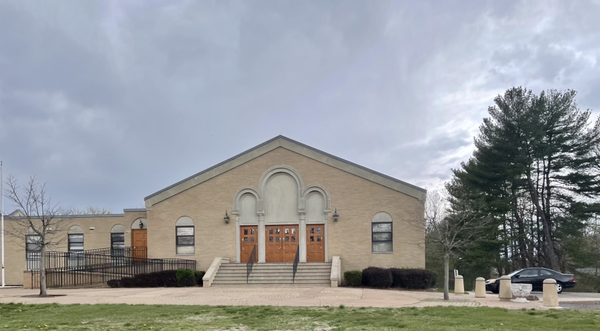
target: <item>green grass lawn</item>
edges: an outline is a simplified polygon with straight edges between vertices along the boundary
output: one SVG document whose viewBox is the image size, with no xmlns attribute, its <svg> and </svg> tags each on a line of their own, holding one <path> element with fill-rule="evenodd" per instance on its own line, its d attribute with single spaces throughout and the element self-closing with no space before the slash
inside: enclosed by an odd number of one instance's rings
<svg viewBox="0 0 600 331">
<path fill-rule="evenodd" d="M 546 311 L 522 310 L 518 311 L 490 308 L 448 307 L 388 309 L 382 308 L 348 308 L 340 307 L 332 308 L 242 307 L 177 306 L 167 305 L 38 305 L 0 304 L 0 330 L 54 330 L 58 329 L 75 330 L 233 330 L 355 330 L 390 329 L 427 330 L 600 330 L 600 311 L 578 311 L 572 310 Z"/>
</svg>

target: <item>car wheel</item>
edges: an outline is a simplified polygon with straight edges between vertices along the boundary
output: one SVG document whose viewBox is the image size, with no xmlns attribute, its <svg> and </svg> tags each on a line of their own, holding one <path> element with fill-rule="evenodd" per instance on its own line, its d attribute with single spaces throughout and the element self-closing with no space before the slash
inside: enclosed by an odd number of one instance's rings
<svg viewBox="0 0 600 331">
<path fill-rule="evenodd" d="M 558 281 L 556 285 L 557 293 L 559 294 L 563 292 L 563 285 L 559 282 Z"/>
</svg>

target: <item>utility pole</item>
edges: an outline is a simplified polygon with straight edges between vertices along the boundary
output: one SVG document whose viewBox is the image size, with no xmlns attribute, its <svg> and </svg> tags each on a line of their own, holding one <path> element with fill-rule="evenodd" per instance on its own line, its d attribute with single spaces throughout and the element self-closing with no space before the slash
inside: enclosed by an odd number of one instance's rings
<svg viewBox="0 0 600 331">
<path fill-rule="evenodd" d="M 1 275 L 2 279 L 1 283 L 1 287 L 6 287 L 5 276 L 5 242 L 4 219 L 4 202 L 3 179 L 3 164 L 0 159 L 0 224 L 1 240 L 1 244 L 0 249 L 2 253 L 1 256 Z"/>
</svg>

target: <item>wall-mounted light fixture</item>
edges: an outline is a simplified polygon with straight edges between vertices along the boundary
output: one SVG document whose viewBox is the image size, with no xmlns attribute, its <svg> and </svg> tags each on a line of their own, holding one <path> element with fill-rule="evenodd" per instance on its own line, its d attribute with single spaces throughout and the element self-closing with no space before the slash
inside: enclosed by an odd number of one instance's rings
<svg viewBox="0 0 600 331">
<path fill-rule="evenodd" d="M 334 209 L 334 212 L 332 216 L 333 221 L 336 222 L 339 220 L 339 216 L 340 216 L 337 211 L 337 209 Z"/>
<path fill-rule="evenodd" d="M 142 220 L 140 220 L 138 225 L 139 227 L 139 229 L 144 229 L 145 224 L 144 224 Z"/>
<path fill-rule="evenodd" d="M 227 210 L 223 219 L 226 224 L 228 224 L 230 220 L 230 218 L 227 212 Z"/>
</svg>

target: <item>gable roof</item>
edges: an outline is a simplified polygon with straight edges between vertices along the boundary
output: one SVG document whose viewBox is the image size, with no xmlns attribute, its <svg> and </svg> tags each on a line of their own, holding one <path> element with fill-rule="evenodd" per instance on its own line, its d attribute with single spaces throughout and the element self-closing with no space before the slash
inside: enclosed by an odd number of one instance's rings
<svg viewBox="0 0 600 331">
<path fill-rule="evenodd" d="M 281 147 L 297 153 L 304 156 L 365 179 L 389 188 L 396 191 L 406 194 L 419 200 L 425 200 L 426 190 L 419 187 L 370 169 L 327 153 L 284 136 L 280 135 L 245 151 L 211 167 L 195 174 L 152 194 L 144 198 L 146 207 L 150 207 L 155 204 L 219 175 L 275 149 Z"/>
</svg>

